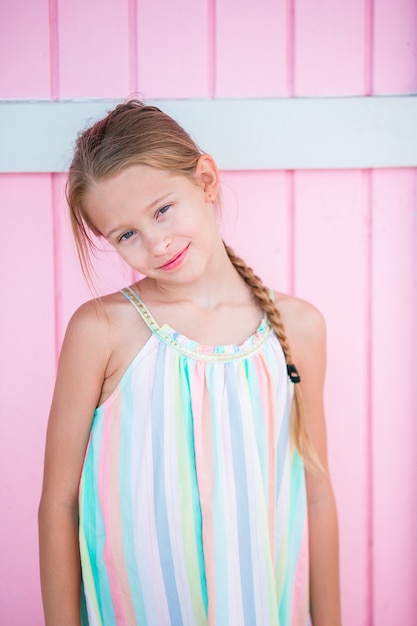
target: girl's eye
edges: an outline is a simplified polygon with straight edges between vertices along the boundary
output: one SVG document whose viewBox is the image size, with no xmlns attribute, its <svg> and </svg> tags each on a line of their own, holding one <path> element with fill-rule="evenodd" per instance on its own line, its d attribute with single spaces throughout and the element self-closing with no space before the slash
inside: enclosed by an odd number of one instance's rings
<svg viewBox="0 0 417 626">
<path fill-rule="evenodd" d="M 135 234 L 136 234 L 136 231 L 132 230 L 126 232 L 119 238 L 119 242 L 128 240 L 129 239 Z"/>
<path fill-rule="evenodd" d="M 159 209 L 157 213 L 157 217 L 161 215 L 162 215 L 167 212 L 171 205 L 167 205 Z"/>
</svg>

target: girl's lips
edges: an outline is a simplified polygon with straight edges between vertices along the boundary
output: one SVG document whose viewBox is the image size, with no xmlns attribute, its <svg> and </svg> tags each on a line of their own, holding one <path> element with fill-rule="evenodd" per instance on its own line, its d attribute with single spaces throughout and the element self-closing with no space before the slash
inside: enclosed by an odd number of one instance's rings
<svg viewBox="0 0 417 626">
<path fill-rule="evenodd" d="M 187 245 L 180 253 L 176 255 L 169 261 L 165 264 L 159 267 L 158 269 L 165 270 L 163 271 L 172 270 L 176 268 L 181 264 L 188 252 L 189 245 Z"/>
</svg>

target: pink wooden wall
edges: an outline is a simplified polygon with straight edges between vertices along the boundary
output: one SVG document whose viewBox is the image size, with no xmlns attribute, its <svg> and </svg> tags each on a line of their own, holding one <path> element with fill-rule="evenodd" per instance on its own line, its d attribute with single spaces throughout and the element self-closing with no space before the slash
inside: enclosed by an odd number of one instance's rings
<svg viewBox="0 0 417 626">
<path fill-rule="evenodd" d="M 402 168 L 383 170 L 224 172 L 224 228 L 226 237 L 271 285 L 313 301 L 324 313 L 328 321 L 329 351 L 326 397 L 331 465 L 340 518 L 343 615 L 346 626 L 411 626 L 417 624 L 416 509 L 416 223 L 417 171 Z M 156 0 L 2 0 L 0 7 L 0 99 L 123 98 L 136 91 L 146 98 L 341 96 L 410 93 L 417 89 L 417 5 L 415 0 L 257 0 L 179 0 L 175 2 Z M 79 271 L 69 233 L 63 197 L 63 174 L 13 174 L 0 176 L 2 242 L 0 248 L 1 268 L 0 348 L 3 362 L 0 380 L 0 500 L 1 520 L 0 559 L 0 625 L 42 625 L 37 553 L 37 507 L 40 494 L 44 438 L 57 354 L 68 318 L 77 305 L 90 296 Z M 106 252 L 101 262 L 100 289 L 108 291 L 129 282 L 129 274 Z"/>
</svg>

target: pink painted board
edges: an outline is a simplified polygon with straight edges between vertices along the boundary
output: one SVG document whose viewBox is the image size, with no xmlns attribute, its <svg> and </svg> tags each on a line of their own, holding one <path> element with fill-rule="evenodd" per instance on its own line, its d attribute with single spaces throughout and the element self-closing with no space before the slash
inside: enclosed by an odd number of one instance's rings
<svg viewBox="0 0 417 626">
<path fill-rule="evenodd" d="M 137 0 L 137 82 L 140 95 L 147 100 L 151 98 L 173 98 L 206 97 L 210 96 L 209 79 L 209 13 L 208 0 L 197 2 L 190 0 L 180 0 L 169 2 Z"/>
<path fill-rule="evenodd" d="M 415 93 L 417 88 L 417 2 L 413 0 L 378 0 L 374 6 L 374 53 L 373 85 L 375 94 L 398 93 Z"/>
<path fill-rule="evenodd" d="M 367 371 L 367 340 L 368 336 L 366 302 L 368 285 L 367 206 L 366 186 L 363 173 L 351 171 L 315 172 L 296 172 L 295 181 L 295 293 L 317 306 L 325 316 L 328 336 L 328 362 L 326 382 L 326 405 L 330 468 L 338 506 L 340 533 L 342 605 L 345 624 L 369 624 L 369 558 L 368 551 L 369 501 L 367 388 L 370 382 Z"/>
<path fill-rule="evenodd" d="M 33 0 L 29 2 L 25 0 L 2 0 L 0 4 L 0 98 L 7 99 L 50 98 L 49 23 L 48 0 Z"/>
<path fill-rule="evenodd" d="M 58 54 L 59 74 L 59 98 L 126 98 L 131 91 L 130 76 L 129 19 L 128 0 L 91 0 L 87 2 L 80 0 L 57 0 L 58 28 L 58 49 L 54 54 Z"/>
<path fill-rule="evenodd" d="M 254 2 L 247 0 L 227 0 L 216 4 L 215 40 L 215 96 L 220 97 L 282 97 L 287 95 L 287 65 L 293 60 L 287 55 L 290 35 L 288 31 L 291 16 L 287 12 L 288 3 L 284 0 L 261 0 Z"/>
<path fill-rule="evenodd" d="M 275 290 L 289 291 L 289 247 L 288 236 L 289 230 L 288 197 L 289 192 L 287 174 L 282 172 L 264 171 L 248 172 L 222 172 L 222 211 L 221 226 L 224 239 L 260 276 L 266 285 Z"/>
<path fill-rule="evenodd" d="M 416 243 L 417 170 L 380 170 L 373 174 L 373 331 L 372 335 L 373 351 L 372 369 L 373 387 L 373 469 L 374 579 L 375 583 L 374 602 L 374 623 L 380 626 L 402 625 L 411 626 L 417 623 L 416 589 L 417 585 L 416 533 L 417 525 L 417 474 L 416 470 L 417 448 L 416 348 L 417 344 L 416 327 L 416 278 L 417 266 Z"/>
<path fill-rule="evenodd" d="M 37 511 L 41 489 L 45 434 L 54 378 L 54 317 L 52 216 L 49 208 L 51 192 L 50 175 L 2 175 L 0 179 L 0 192 L 2 200 L 2 228 L 4 235 L 0 252 L 2 305 L 0 309 L 0 342 L 2 358 L 2 375 L 0 379 L 0 503 L 1 517 L 0 554 L 0 620 L 2 624 L 42 624 L 39 578 L 37 529 Z"/>
<path fill-rule="evenodd" d="M 361 95 L 365 92 L 366 72 L 366 46 L 370 45 L 366 32 L 366 0 L 351 0 L 347 2 L 336 2 L 332 0 L 322 0 L 315 2 L 308 0 L 298 0 L 294 4 L 295 12 L 294 77 L 294 96 Z"/>
<path fill-rule="evenodd" d="M 132 272 L 120 258 L 112 247 L 101 240 L 96 241 L 100 249 L 93 258 L 93 287 L 89 286 L 81 270 L 70 225 L 69 210 L 66 203 L 64 192 L 66 174 L 57 176 L 54 180 L 54 207 L 56 251 L 55 263 L 56 269 L 56 297 L 58 330 L 57 335 L 57 350 L 59 350 L 70 317 L 81 304 L 95 297 L 115 291 L 131 283 L 133 279 Z"/>
<path fill-rule="evenodd" d="M 64 189 L 67 176 L 63 174 L 54 174 L 52 181 L 53 190 L 51 208 L 54 219 L 54 236 L 55 256 L 54 260 L 55 270 L 55 300 L 57 327 L 56 342 L 56 354 L 58 355 L 69 319 L 76 309 L 84 302 L 93 297 L 82 274 L 72 238 L 69 216 Z"/>
</svg>

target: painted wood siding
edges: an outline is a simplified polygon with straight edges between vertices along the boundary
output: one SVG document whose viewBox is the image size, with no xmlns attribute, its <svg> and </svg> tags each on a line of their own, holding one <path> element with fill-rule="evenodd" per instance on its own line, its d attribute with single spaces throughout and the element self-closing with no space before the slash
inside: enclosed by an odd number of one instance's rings
<svg viewBox="0 0 417 626">
<path fill-rule="evenodd" d="M 376 170 L 223 171 L 224 236 L 270 285 L 312 301 L 323 311 L 328 323 L 328 369 L 326 399 L 331 470 L 339 509 L 344 624 L 351 626 L 411 626 L 417 623 L 416 510 L 416 232 L 417 170 L 402 167 Z M 137 92 L 142 98 L 278 98 L 412 94 L 417 90 L 417 3 L 413 0 L 258 0 L 178 0 L 3 0 L 0 6 L 0 100 L 123 98 Z M 68 319 L 76 307 L 90 296 L 77 263 L 65 208 L 63 174 L 19 173 L 0 175 L 2 242 L 0 250 L 1 270 L 0 347 L 3 361 L 0 382 L 0 507 L 3 525 L 0 542 L 0 624 L 43 624 L 39 586 L 36 515 L 41 486 L 44 439 L 58 353 Z M 98 289 L 104 293 L 128 283 L 132 274 L 106 249 L 98 259 Z"/>
</svg>

